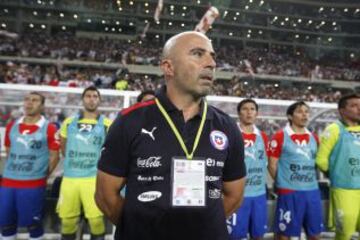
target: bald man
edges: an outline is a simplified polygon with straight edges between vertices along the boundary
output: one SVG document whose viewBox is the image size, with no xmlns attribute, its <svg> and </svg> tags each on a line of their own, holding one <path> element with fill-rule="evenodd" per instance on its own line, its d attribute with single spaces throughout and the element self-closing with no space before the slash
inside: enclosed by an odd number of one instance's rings
<svg viewBox="0 0 360 240">
<path fill-rule="evenodd" d="M 214 52 L 211 42 L 206 36 L 197 32 L 183 32 L 166 41 L 160 66 L 165 78 L 165 85 L 155 94 L 155 99 L 137 104 L 121 112 L 111 127 L 104 145 L 98 167 L 97 184 L 95 198 L 99 207 L 104 213 L 117 227 L 114 239 L 129 240 L 229 240 L 226 224 L 226 220 L 241 204 L 245 180 L 244 150 L 242 137 L 236 124 L 227 114 L 207 104 L 205 96 L 210 93 L 213 84 L 215 67 Z M 126 198 L 121 197 L 119 193 L 126 183 Z"/>
</svg>

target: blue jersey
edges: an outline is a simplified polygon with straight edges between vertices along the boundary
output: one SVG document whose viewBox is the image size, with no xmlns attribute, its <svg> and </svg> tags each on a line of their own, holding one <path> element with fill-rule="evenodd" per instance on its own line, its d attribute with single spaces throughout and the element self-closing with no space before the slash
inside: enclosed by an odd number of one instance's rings
<svg viewBox="0 0 360 240">
<path fill-rule="evenodd" d="M 355 189 L 360 189 L 360 140 L 347 131 L 342 123 L 338 121 L 337 123 L 340 129 L 339 138 L 330 156 L 329 167 L 330 174 L 331 186 L 336 188 Z"/>
<path fill-rule="evenodd" d="M 66 151 L 64 165 L 64 176 L 69 177 L 89 177 L 96 176 L 97 168 L 97 163 L 100 156 L 100 151 L 105 139 L 106 131 L 104 123 L 104 116 L 100 115 L 96 125 L 90 129 L 82 129 L 78 127 L 78 122 L 80 117 L 78 114 L 68 126 L 67 133 Z"/>
<path fill-rule="evenodd" d="M 317 150 L 317 144 L 314 137 L 311 133 L 309 143 L 303 144 L 301 146 L 292 141 L 287 131 L 284 131 L 284 139 L 283 146 L 280 158 L 278 161 L 278 167 L 276 180 L 276 184 L 278 188 L 297 190 L 311 190 L 318 189 L 318 185 L 316 177 L 315 162 L 315 158 Z"/>
<path fill-rule="evenodd" d="M 11 128 L 9 136 L 11 143 L 9 154 L 5 166 L 3 175 L 5 179 L 6 178 L 20 180 L 27 180 L 40 179 L 46 177 L 48 172 L 49 154 L 47 136 L 48 121 L 45 121 L 42 125 L 36 132 L 29 134 L 21 134 L 19 129 L 20 121 L 18 120 Z"/>
<path fill-rule="evenodd" d="M 259 196 L 265 194 L 266 190 L 265 186 L 266 182 L 267 164 L 268 160 L 266 150 L 265 143 L 258 129 L 255 129 L 256 138 L 255 142 L 249 141 L 248 143 L 244 137 L 245 145 L 244 149 L 245 153 L 245 161 L 247 174 L 246 179 L 246 183 L 244 195 L 246 197 L 250 197 Z"/>
</svg>

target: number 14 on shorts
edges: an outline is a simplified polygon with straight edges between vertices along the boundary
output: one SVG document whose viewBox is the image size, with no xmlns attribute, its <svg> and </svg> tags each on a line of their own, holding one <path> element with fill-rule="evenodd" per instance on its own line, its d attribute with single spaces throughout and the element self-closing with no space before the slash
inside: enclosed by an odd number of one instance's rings
<svg viewBox="0 0 360 240">
<path fill-rule="evenodd" d="M 280 222 L 285 221 L 288 225 L 291 221 L 291 211 L 284 211 L 284 210 L 280 208 L 279 211 L 280 211 L 279 220 Z"/>
</svg>

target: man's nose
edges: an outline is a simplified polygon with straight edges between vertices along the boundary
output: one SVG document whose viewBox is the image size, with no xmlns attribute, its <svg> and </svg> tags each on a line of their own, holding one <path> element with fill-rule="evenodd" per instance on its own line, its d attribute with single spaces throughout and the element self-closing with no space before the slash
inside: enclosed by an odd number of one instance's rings
<svg viewBox="0 0 360 240">
<path fill-rule="evenodd" d="M 214 57 L 210 54 L 208 54 L 206 60 L 206 67 L 211 69 L 215 69 L 216 65 L 216 63 Z"/>
</svg>

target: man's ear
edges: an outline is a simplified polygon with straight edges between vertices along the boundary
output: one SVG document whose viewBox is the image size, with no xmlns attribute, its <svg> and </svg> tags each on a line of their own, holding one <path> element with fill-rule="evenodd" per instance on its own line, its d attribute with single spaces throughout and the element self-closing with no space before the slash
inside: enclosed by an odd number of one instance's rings
<svg viewBox="0 0 360 240">
<path fill-rule="evenodd" d="M 165 60 L 161 60 L 160 65 L 160 67 L 165 77 L 166 76 L 174 76 L 174 70 L 173 66 L 172 61 L 168 59 L 163 59 Z"/>
<path fill-rule="evenodd" d="M 292 121 L 293 117 L 293 116 L 288 114 L 287 117 L 288 120 Z"/>
<path fill-rule="evenodd" d="M 344 109 L 343 108 L 339 108 L 338 111 L 341 118 L 343 117 L 344 113 Z"/>
</svg>

